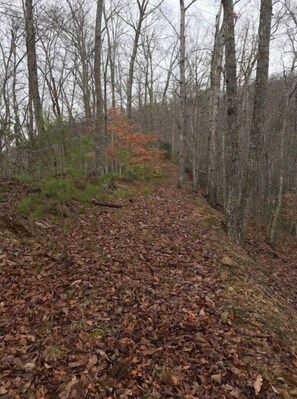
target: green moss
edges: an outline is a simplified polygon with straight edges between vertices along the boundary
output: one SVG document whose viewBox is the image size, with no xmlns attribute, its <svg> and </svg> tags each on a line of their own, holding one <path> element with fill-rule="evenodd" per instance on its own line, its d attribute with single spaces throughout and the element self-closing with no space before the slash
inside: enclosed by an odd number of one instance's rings
<svg viewBox="0 0 297 399">
<path fill-rule="evenodd" d="M 85 326 L 85 322 L 82 320 L 79 320 L 72 322 L 68 329 L 70 330 L 68 331 L 73 331 L 78 332 L 83 331 L 83 330 Z"/>
<path fill-rule="evenodd" d="M 51 323 L 47 323 L 40 325 L 38 329 L 38 332 L 41 334 L 49 335 L 52 334 L 53 330 L 55 326 Z M 45 353 L 47 352 L 47 348 L 49 348 L 50 353 L 51 351 L 51 345 L 48 347 L 46 347 L 45 352 Z"/>
<path fill-rule="evenodd" d="M 47 361 L 55 361 L 59 360 L 62 356 L 62 352 L 60 348 L 58 346 L 54 345 L 49 345 L 45 348 L 44 355 Z"/>
<path fill-rule="evenodd" d="M 103 338 L 106 334 L 106 330 L 103 328 L 97 327 L 92 330 L 91 331 L 89 334 L 90 337 L 93 338 L 97 339 L 99 338 Z"/>
</svg>

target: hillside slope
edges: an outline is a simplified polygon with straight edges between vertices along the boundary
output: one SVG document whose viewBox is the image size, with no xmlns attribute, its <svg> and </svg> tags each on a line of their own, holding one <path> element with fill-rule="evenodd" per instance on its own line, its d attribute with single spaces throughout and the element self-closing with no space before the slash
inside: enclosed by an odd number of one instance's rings
<svg viewBox="0 0 297 399">
<path fill-rule="evenodd" d="M 27 235 L 4 226 L 1 231 L 0 276 L 0 398 L 147 398 L 271 398 L 288 398 L 297 396 L 296 320 L 296 266 L 294 262 L 297 252 L 292 243 L 291 253 L 277 252 L 249 240 L 247 252 L 231 244 L 221 227 L 221 215 L 209 208 L 203 199 L 187 190 L 176 189 L 176 169 L 169 166 L 167 178 L 150 194 L 137 196 L 133 201 L 123 200 L 124 209 L 92 207 L 86 212 L 61 221 L 44 221 L 32 224 Z"/>
</svg>

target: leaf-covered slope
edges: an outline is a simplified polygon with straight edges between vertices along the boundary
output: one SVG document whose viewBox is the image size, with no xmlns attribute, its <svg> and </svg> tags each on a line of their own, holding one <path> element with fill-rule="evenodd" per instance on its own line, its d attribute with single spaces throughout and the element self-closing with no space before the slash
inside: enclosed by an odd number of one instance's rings
<svg viewBox="0 0 297 399">
<path fill-rule="evenodd" d="M 39 224 L 34 238 L 18 239 L 6 238 L 3 232 L 0 256 L 0 398 L 85 398 L 186 398 L 254 398 L 257 391 L 259 398 L 280 397 L 265 375 L 262 384 L 257 367 L 257 348 L 249 348 L 246 337 L 242 336 L 231 311 L 225 311 L 229 303 L 227 278 L 222 273 L 222 259 L 226 254 L 224 234 L 201 213 L 206 204 L 196 201 L 190 193 L 175 188 L 175 170 L 170 168 L 168 180 L 162 182 L 154 192 L 145 196 L 139 196 L 132 202 L 124 201 L 126 207 L 122 209 L 99 209 L 95 207 L 73 221 L 48 225 Z M 255 358 L 247 364 L 245 357 L 247 348 L 255 353 Z M 293 371 L 293 362 L 286 366 Z"/>
</svg>

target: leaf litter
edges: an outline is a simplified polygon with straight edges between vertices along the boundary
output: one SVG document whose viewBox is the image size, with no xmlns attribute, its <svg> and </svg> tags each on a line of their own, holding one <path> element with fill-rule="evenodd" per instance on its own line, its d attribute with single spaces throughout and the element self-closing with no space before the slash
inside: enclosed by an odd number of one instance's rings
<svg viewBox="0 0 297 399">
<path fill-rule="evenodd" d="M 235 324 L 229 312 L 224 312 L 226 286 L 221 274 L 222 260 L 225 255 L 225 247 L 215 240 L 208 223 L 201 222 L 196 213 L 197 203 L 190 191 L 175 188 L 176 172 L 171 166 L 166 182 L 159 185 L 152 194 L 137 197 L 132 203 L 125 200 L 127 205 L 124 210 L 107 209 L 102 212 L 95 207 L 68 224 L 44 222 L 47 228 L 30 240 L 14 239 L 3 234 L 0 255 L 0 397 L 17 399 L 84 398 L 183 398 L 188 399 L 229 398 L 277 398 L 281 392 L 264 379 L 257 369 L 257 347 L 251 348 Z M 245 358 L 248 350 L 252 358 L 248 367 Z"/>
</svg>

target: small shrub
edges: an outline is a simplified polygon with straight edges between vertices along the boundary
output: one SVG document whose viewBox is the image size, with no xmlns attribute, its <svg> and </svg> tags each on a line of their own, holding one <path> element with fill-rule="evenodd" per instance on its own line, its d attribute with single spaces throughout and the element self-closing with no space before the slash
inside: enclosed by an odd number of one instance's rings
<svg viewBox="0 0 297 399">
<path fill-rule="evenodd" d="M 34 197 L 30 196 L 24 198 L 18 203 L 17 207 L 17 211 L 19 215 L 23 217 L 27 217 L 30 213 L 31 212 L 34 205 Z"/>
<path fill-rule="evenodd" d="M 101 176 L 98 180 L 98 182 L 99 186 L 103 188 L 107 191 L 111 190 L 110 189 L 113 185 L 115 181 L 118 181 L 123 179 L 124 177 L 123 175 L 117 172 L 112 172 Z"/>
<path fill-rule="evenodd" d="M 108 126 L 108 131 L 113 138 L 113 139 L 108 148 L 108 153 L 111 159 L 119 164 L 122 170 L 129 173 L 135 172 L 134 167 L 140 165 L 144 169 L 148 166 L 151 168 L 158 168 L 164 154 L 162 150 L 157 147 L 157 135 L 154 133 L 144 133 L 137 131 L 136 125 L 123 114 L 120 110 L 112 109 L 110 112 Z M 139 169 L 135 168 L 137 172 Z M 137 175 L 136 178 L 140 178 Z"/>
<path fill-rule="evenodd" d="M 137 190 L 132 188 L 129 188 L 125 189 L 119 189 L 113 192 L 115 193 L 112 194 L 112 198 L 117 199 L 132 198 L 136 196 L 137 192 Z"/>
<path fill-rule="evenodd" d="M 20 216 L 25 217 L 31 216 L 35 219 L 41 218 L 44 214 L 49 213 L 59 214 L 61 216 L 66 216 L 67 212 L 66 211 L 68 205 L 74 201 L 83 206 L 89 203 L 93 199 L 95 198 L 101 201 L 108 201 L 112 194 L 108 193 L 108 187 L 116 176 L 114 175 L 111 175 L 102 177 L 97 183 L 87 183 L 83 184 L 71 179 L 63 179 L 51 178 L 43 181 L 40 185 L 40 191 L 25 198 L 20 201 L 17 206 L 17 211 Z M 132 192 L 127 192 L 125 196 L 132 197 Z M 119 193 L 115 198 L 119 198 L 121 193 Z"/>
<path fill-rule="evenodd" d="M 103 201 L 107 200 L 108 195 L 107 194 L 104 187 L 102 185 L 96 184 L 92 184 L 88 183 L 83 189 L 79 190 L 77 190 L 75 194 L 73 199 L 79 202 L 80 204 L 85 205 L 90 202 L 91 199 L 95 198 L 99 199 Z"/>
<path fill-rule="evenodd" d="M 52 179 L 46 180 L 42 183 L 41 190 L 41 196 L 49 198 L 55 198 L 59 202 L 64 204 L 70 201 L 75 198 L 75 195 L 77 190 L 71 180 L 53 178 Z"/>
</svg>

